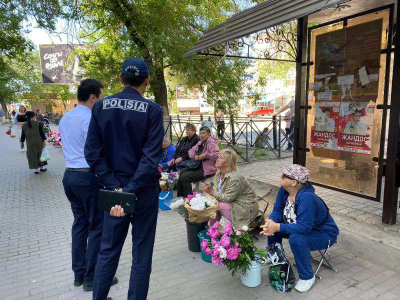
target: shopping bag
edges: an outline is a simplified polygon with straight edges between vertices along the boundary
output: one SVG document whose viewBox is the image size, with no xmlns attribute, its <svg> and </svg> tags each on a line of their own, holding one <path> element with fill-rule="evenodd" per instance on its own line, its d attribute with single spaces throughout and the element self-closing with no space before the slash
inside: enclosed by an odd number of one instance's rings
<svg viewBox="0 0 400 300">
<path fill-rule="evenodd" d="M 44 148 L 41 155 L 40 161 L 43 162 L 49 161 L 51 158 L 51 156 L 47 148 Z"/>
</svg>

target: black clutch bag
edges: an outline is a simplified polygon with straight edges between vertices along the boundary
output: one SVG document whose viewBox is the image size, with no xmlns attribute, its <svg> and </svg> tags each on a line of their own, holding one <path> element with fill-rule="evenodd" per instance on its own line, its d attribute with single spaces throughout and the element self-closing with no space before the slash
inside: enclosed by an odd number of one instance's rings
<svg viewBox="0 0 400 300">
<path fill-rule="evenodd" d="M 111 208 L 116 205 L 121 206 L 126 214 L 133 214 L 135 211 L 135 204 L 137 200 L 136 195 L 132 193 L 119 192 L 115 191 L 105 190 L 101 189 L 99 192 L 98 203 L 98 209 L 101 211 L 106 211 L 110 212 Z"/>
</svg>

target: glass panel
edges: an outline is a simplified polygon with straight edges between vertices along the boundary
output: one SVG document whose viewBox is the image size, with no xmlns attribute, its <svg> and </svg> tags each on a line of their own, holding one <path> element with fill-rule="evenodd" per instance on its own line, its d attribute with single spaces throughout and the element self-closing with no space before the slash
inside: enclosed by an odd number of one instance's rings
<svg viewBox="0 0 400 300">
<path fill-rule="evenodd" d="M 308 114 L 308 127 L 307 146 L 311 151 L 307 153 L 306 165 L 311 171 L 312 181 L 374 197 L 376 197 L 378 174 L 378 164 L 372 161 L 372 157 L 378 157 L 380 141 L 382 114 L 382 110 L 376 109 L 376 105 L 383 103 L 384 91 L 386 55 L 380 55 L 381 49 L 385 49 L 387 45 L 387 30 L 389 23 L 389 10 L 384 10 L 379 12 L 348 20 L 347 26 L 341 23 L 312 30 L 311 37 L 310 60 L 315 63 L 310 67 L 309 90 L 308 102 L 311 107 Z"/>
</svg>

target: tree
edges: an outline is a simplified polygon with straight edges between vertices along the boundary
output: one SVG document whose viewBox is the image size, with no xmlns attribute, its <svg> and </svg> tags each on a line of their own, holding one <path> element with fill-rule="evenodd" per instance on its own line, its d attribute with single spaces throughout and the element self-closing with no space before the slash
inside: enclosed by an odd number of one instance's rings
<svg viewBox="0 0 400 300">
<path fill-rule="evenodd" d="M 208 29 L 224 21 L 237 7 L 228 0 L 172 0 L 168 1 L 156 0 L 129 1 L 125 0 L 100 0 L 96 1 L 80 0 L 79 8 L 81 23 L 86 24 L 81 33 L 81 37 L 93 45 L 87 48 L 82 55 L 86 76 L 92 76 L 102 80 L 109 93 L 120 89 L 118 76 L 123 59 L 135 56 L 141 57 L 148 63 L 151 72 L 150 81 L 150 92 L 154 95 L 155 101 L 163 107 L 166 115 L 168 111 L 168 98 L 166 82 L 166 76 L 179 76 L 186 85 L 203 89 L 207 86 L 207 95 L 210 102 L 216 99 L 237 99 L 240 94 L 242 83 L 242 76 L 248 63 L 242 60 L 225 61 L 214 58 L 194 56 L 184 57 L 185 53 L 196 43 L 201 35 Z"/>
<path fill-rule="evenodd" d="M 274 30 L 270 30 L 270 40 L 272 47 L 269 51 L 277 53 L 274 58 L 290 60 L 295 60 L 296 56 L 296 47 L 297 25 L 296 20 L 291 22 L 282 24 Z M 285 79 L 289 73 L 294 72 L 296 67 L 295 63 L 291 62 L 284 62 L 269 60 L 263 60 L 258 62 L 258 69 L 260 74 L 259 79 L 259 84 L 264 87 L 267 83 L 268 79 Z"/>
</svg>

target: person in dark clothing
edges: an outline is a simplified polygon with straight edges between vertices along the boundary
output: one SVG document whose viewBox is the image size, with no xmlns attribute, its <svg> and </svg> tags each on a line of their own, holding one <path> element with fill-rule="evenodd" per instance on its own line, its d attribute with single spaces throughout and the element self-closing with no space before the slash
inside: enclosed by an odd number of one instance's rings
<svg viewBox="0 0 400 300">
<path fill-rule="evenodd" d="M 26 152 L 29 164 L 29 168 L 34 170 L 35 174 L 39 174 L 41 172 L 48 170 L 42 166 L 46 165 L 40 161 L 40 158 L 44 147 L 46 147 L 46 137 L 43 130 L 43 124 L 35 120 L 35 113 L 29 110 L 26 114 L 27 121 L 22 127 L 22 132 L 20 141 L 21 143 L 21 149 L 24 149 L 24 145 L 25 139 L 27 144 L 27 152 Z"/>
<path fill-rule="evenodd" d="M 128 300 L 145 300 L 148 293 L 157 221 L 160 188 L 158 167 L 162 154 L 162 145 L 164 133 L 163 126 L 163 110 L 161 106 L 143 97 L 149 82 L 149 70 L 147 65 L 142 59 L 134 58 L 123 62 L 120 78 L 125 87 L 121 92 L 103 99 L 94 105 L 85 147 L 85 157 L 92 171 L 105 189 L 134 194 L 133 199 L 136 195 L 135 210 L 135 215 L 125 214 L 121 206 L 116 205 L 108 212 L 104 212 L 103 229 L 100 250 L 95 270 L 93 292 L 93 300 L 106 300 L 118 265 L 122 250 L 130 225 L 132 225 L 132 263 L 128 295 Z"/>
<path fill-rule="evenodd" d="M 172 167 L 176 167 L 177 171 L 186 167 L 186 162 L 190 159 L 189 154 L 189 150 L 200 141 L 199 137 L 196 133 L 197 130 L 194 124 L 188 123 L 187 124 L 185 129 L 186 133 L 186 137 L 182 138 L 180 142 L 178 144 L 176 148 L 176 150 L 172 160 L 168 162 L 168 166 Z"/>
<path fill-rule="evenodd" d="M 294 256 L 300 279 L 296 284 L 295 289 L 300 292 L 308 292 L 315 283 L 315 276 L 312 268 L 310 251 L 321 250 L 325 249 L 335 243 L 339 234 L 339 230 L 333 218 L 330 214 L 328 208 L 321 198 L 316 195 L 314 187 L 308 182 L 309 176 L 309 170 L 301 165 L 293 164 L 283 169 L 283 173 L 280 180 L 281 187 L 277 195 L 273 210 L 265 225 L 261 226 L 263 229 L 263 234 L 268 236 L 268 246 L 277 243 L 282 243 L 282 238 L 288 238 L 290 246 Z"/>
</svg>

